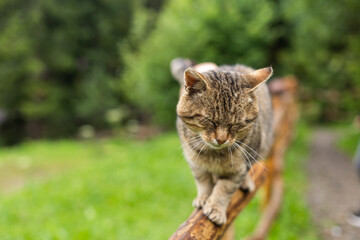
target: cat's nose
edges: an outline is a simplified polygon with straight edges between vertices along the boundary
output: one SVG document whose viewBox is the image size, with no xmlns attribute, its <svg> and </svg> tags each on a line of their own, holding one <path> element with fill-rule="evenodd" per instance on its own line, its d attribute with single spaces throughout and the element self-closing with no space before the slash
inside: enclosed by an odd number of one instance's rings
<svg viewBox="0 0 360 240">
<path fill-rule="evenodd" d="M 216 139 L 217 143 L 220 145 L 221 145 L 226 142 L 226 139 Z"/>
<path fill-rule="evenodd" d="M 216 136 L 215 138 L 218 144 L 221 145 L 226 142 L 226 141 L 228 137 L 228 133 L 227 129 L 220 127 L 216 129 Z"/>
<path fill-rule="evenodd" d="M 219 126 L 216 130 L 216 132 L 215 139 L 218 144 L 221 145 L 225 142 L 226 142 L 227 138 L 228 138 L 228 134 L 229 134 L 226 128 L 220 127 Z"/>
</svg>

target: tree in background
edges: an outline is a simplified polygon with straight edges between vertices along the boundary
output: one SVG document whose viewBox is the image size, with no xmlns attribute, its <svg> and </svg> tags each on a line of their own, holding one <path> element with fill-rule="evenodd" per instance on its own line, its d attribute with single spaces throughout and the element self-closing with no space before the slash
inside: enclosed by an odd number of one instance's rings
<svg viewBox="0 0 360 240">
<path fill-rule="evenodd" d="M 360 92 L 359 53 L 360 45 L 358 8 L 360 3 L 356 0 L 336 1 L 319 1 L 303 0 L 299 1 L 271 0 L 256 1 L 246 0 L 214 0 L 180 1 L 170 0 L 159 16 L 155 29 L 136 51 L 130 51 L 124 54 L 125 71 L 121 82 L 123 91 L 129 100 L 138 106 L 145 112 L 150 112 L 154 117 L 154 123 L 170 127 L 174 125 L 178 86 L 172 79 L 169 70 L 169 62 L 176 57 L 184 57 L 193 59 L 199 62 L 210 61 L 220 64 L 242 63 L 257 68 L 272 64 L 275 70 L 275 77 L 293 73 L 298 77 L 301 87 L 300 99 L 304 104 L 304 115 L 310 120 L 319 122 L 341 120 L 354 115 L 360 108 Z"/>
<path fill-rule="evenodd" d="M 336 121 L 353 118 L 360 110 L 360 27 L 359 29 L 360 19 L 358 12 L 360 8 L 360 2 L 355 0 L 337 1 L 331 1 L 321 0 L 317 1 L 304 0 L 295 2 L 281 1 L 280 8 L 285 21 L 288 25 L 286 34 L 291 47 L 282 51 L 278 58 L 278 65 L 283 72 L 298 76 L 303 90 L 300 95 L 306 115 L 311 119 L 320 122 Z"/>
<path fill-rule="evenodd" d="M 262 67 L 270 65 L 270 49 L 277 36 L 278 32 L 271 27 L 274 20 L 274 4 L 269 1 L 246 1 L 230 0 L 226 1 L 214 0 L 201 0 L 195 1 L 185 0 L 183 1 L 169 1 L 159 16 L 156 27 L 141 45 L 137 51 L 123 51 L 125 66 L 125 71 L 121 80 L 123 92 L 129 99 L 146 112 L 150 112 L 157 124 L 169 127 L 174 126 L 175 114 L 175 106 L 178 96 L 178 84 L 172 80 L 169 70 L 169 64 L 172 59 L 179 56 L 193 59 L 199 62 L 206 61 L 212 61 L 220 64 L 227 63 L 241 62 L 256 67 Z"/>
<path fill-rule="evenodd" d="M 131 24 L 134 7 L 143 5 L 148 8 L 159 9 L 163 1 L 91 0 L 66 0 L 62 1 L 48 0 L 25 1 L 19 0 L 0 0 L 0 109 L 6 119 L 1 128 L 1 137 L 4 142 L 10 144 L 16 142 L 25 136 L 34 137 L 53 137 L 68 136 L 75 133 L 80 125 L 90 124 L 98 128 L 105 128 L 109 126 L 106 120 L 107 111 L 119 108 L 124 101 L 117 84 L 119 74 L 122 69 L 122 61 L 118 54 L 117 47 L 127 36 Z"/>
<path fill-rule="evenodd" d="M 158 0 L 66 0 L 62 1 L 48 0 L 0 0 L 0 143 L 13 144 L 25 137 L 59 137 L 75 135 L 81 125 L 90 125 L 98 129 L 108 128 L 124 120 L 124 114 L 144 122 L 151 118 L 156 125 L 173 129 L 175 117 L 175 106 L 178 96 L 178 84 L 172 80 L 169 69 L 170 60 L 176 57 L 190 58 L 198 62 L 212 61 L 218 64 L 242 63 L 257 68 L 273 65 L 276 77 L 294 73 L 299 79 L 301 87 L 300 97 L 306 118 L 313 121 L 336 121 L 346 119 L 356 114 L 360 108 L 360 36 L 358 11 L 360 2 L 356 0 L 332 1 L 320 0 L 316 1 L 306 0 L 293 1 L 277 0 L 198 0 L 194 1 Z"/>
</svg>

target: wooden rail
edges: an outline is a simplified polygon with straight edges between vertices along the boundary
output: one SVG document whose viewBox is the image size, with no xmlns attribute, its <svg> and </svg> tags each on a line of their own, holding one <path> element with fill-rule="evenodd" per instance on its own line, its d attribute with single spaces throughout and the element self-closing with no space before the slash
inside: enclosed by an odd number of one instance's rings
<svg viewBox="0 0 360 240">
<path fill-rule="evenodd" d="M 218 226 L 211 222 L 203 213 L 201 209 L 195 209 L 186 222 L 181 225 L 178 229 L 169 239 L 174 240 L 183 240 L 187 239 L 196 240 L 204 240 L 221 239 L 226 231 L 237 216 L 247 205 L 253 197 L 255 195 L 255 191 L 251 193 L 244 193 L 238 189 L 234 194 L 227 210 L 227 215 L 228 219 L 226 223 L 222 226 Z M 266 170 L 260 165 L 256 164 L 253 168 L 254 173 L 253 178 L 257 189 L 264 183 L 265 179 Z"/>
<path fill-rule="evenodd" d="M 274 129 L 275 139 L 271 150 L 266 162 L 262 162 L 253 166 L 252 170 L 255 174 L 251 174 L 256 186 L 256 190 L 251 193 L 244 193 L 239 190 L 234 193 L 227 210 L 227 221 L 223 226 L 218 226 L 208 220 L 201 210 L 195 209 L 189 217 L 177 230 L 169 239 L 172 240 L 205 240 L 216 239 L 231 240 L 234 236 L 234 231 L 233 222 L 239 214 L 247 205 L 254 196 L 257 190 L 263 185 L 265 185 L 265 197 L 263 201 L 263 211 L 261 218 L 253 235 L 246 239 L 257 240 L 265 239 L 273 221 L 279 211 L 283 194 L 283 183 L 282 179 L 283 159 L 286 150 L 290 142 L 293 130 L 298 114 L 296 104 L 297 81 L 292 76 L 280 79 L 276 79 L 271 82 L 270 87 L 274 111 Z M 264 169 L 264 164 L 268 170 Z"/>
</svg>

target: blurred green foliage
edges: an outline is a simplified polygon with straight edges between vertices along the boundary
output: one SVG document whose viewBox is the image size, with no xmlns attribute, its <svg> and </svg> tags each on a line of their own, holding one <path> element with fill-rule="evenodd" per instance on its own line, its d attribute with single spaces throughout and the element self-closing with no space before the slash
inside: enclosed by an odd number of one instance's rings
<svg viewBox="0 0 360 240">
<path fill-rule="evenodd" d="M 173 128 L 178 90 L 178 84 L 170 77 L 169 62 L 176 57 L 187 57 L 199 62 L 212 61 L 218 64 L 242 63 L 256 68 L 273 65 L 276 77 L 291 74 L 298 76 L 301 87 L 300 98 L 303 103 L 303 113 L 310 121 L 336 121 L 354 116 L 360 107 L 360 18 L 357 12 L 360 7 L 360 2 L 356 0 L 333 1 L 321 0 L 316 1 L 306 0 L 293 1 L 277 0 L 198 0 L 194 1 L 158 0 L 88 0 L 72 1 L 38 0 L 34 1 L 14 0 L 0 0 L 0 143 L 12 144 L 25 137 L 58 137 L 74 135 L 82 125 L 92 125 L 95 130 L 121 126 L 126 118 L 135 118 L 141 121 L 152 119 L 154 123 L 165 128 Z M 111 117 L 115 111 L 119 117 Z"/>
<path fill-rule="evenodd" d="M 38 141 L 0 150 L 0 185 L 4 186 L 8 193 L 3 193 L 0 202 L 0 239 L 26 239 L 30 240 L 47 239 L 122 239 L 126 240 L 141 239 L 167 239 L 190 214 L 193 210 L 191 203 L 196 194 L 195 183 L 187 164 L 182 155 L 177 135 L 172 133 L 145 142 L 127 141 L 116 139 L 99 140 L 82 142 L 70 140 L 62 141 Z M 303 239 L 310 240 L 317 239 L 315 226 L 311 221 L 311 216 L 304 197 L 307 184 L 304 171 L 299 171 L 303 166 L 308 146 L 307 129 L 301 125 L 295 142 L 287 152 L 285 176 L 286 189 L 282 209 L 270 232 L 269 239 Z M 236 239 L 242 239 L 254 230 L 260 215 L 260 193 L 236 220 Z M 22 187 L 17 186 L 21 181 L 26 181 Z M 14 184 L 8 183 L 11 178 Z"/>
<path fill-rule="evenodd" d="M 79 125 L 90 124 L 97 128 L 105 128 L 109 127 L 106 117 L 107 112 L 120 107 L 124 102 L 117 83 L 122 64 L 117 49 L 129 32 L 135 6 L 145 8 L 149 12 L 157 10 L 163 1 L 94 0 L 79 1 L 67 0 L 62 1 L 50 0 L 24 1 L 20 0 L 0 0 L 0 112 L 6 115 L 6 121 L 1 128 L 1 133 L 3 142 L 10 144 L 18 140 L 14 135 L 20 138 L 24 136 L 37 137 L 56 137 L 67 136 L 76 132 Z M 11 124 L 17 120 L 20 124 Z"/>
<path fill-rule="evenodd" d="M 137 50 L 123 53 L 125 68 L 121 83 L 126 97 L 145 111 L 151 112 L 156 123 L 168 126 L 173 126 L 178 87 L 170 76 L 169 63 L 175 57 L 183 57 L 190 58 L 198 62 L 212 61 L 218 64 L 228 64 L 241 63 L 257 68 L 272 65 L 275 70 L 275 76 L 292 74 L 298 77 L 301 86 L 300 99 L 304 102 L 303 112 L 307 119 L 314 121 L 331 121 L 345 119 L 355 115 L 360 109 L 360 34 L 358 9 L 360 9 L 360 2 L 356 0 L 336 1 L 321 0 L 317 1 L 305 0 L 298 1 L 270 0 L 253 1 L 247 0 L 214 0 L 180 1 L 170 0 L 159 16 L 155 29 Z"/>
<path fill-rule="evenodd" d="M 287 36 L 289 47 L 279 55 L 278 64 L 282 72 L 293 74 L 299 77 L 300 83 L 303 88 L 300 98 L 304 103 L 304 108 L 305 112 L 312 113 L 312 119 L 318 121 L 331 121 L 343 119 L 352 119 L 360 110 L 360 34 L 358 9 L 360 9 L 360 2 L 355 0 L 333 1 L 318 0 L 318 1 L 303 0 L 294 2 L 285 1 L 280 5 L 284 21 L 288 23 Z"/>
<path fill-rule="evenodd" d="M 270 28 L 274 17 L 273 4 L 269 1 L 235 1 L 201 0 L 195 1 L 185 0 L 183 1 L 169 1 L 160 15 L 155 29 L 140 47 L 138 51 L 122 52 L 126 68 L 121 81 L 124 92 L 129 99 L 144 109 L 152 111 L 156 123 L 167 126 L 174 126 L 175 108 L 179 88 L 170 75 L 169 64 L 172 59 L 180 56 L 193 59 L 200 62 L 205 61 L 213 61 L 217 63 L 233 63 L 240 62 L 259 67 L 269 64 L 270 55 L 268 50 L 278 33 Z"/>
</svg>

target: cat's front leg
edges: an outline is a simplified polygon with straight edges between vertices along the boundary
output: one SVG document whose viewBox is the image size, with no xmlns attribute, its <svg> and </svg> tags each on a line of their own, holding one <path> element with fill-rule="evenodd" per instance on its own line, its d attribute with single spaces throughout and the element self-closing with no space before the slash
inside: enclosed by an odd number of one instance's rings
<svg viewBox="0 0 360 240">
<path fill-rule="evenodd" d="M 197 189 L 197 196 L 193 201 L 193 206 L 197 208 L 199 208 L 203 207 L 206 201 L 210 195 L 213 189 L 214 184 L 213 181 L 212 176 L 210 173 L 195 167 L 192 167 L 192 172 L 195 179 L 195 181 Z"/>
<path fill-rule="evenodd" d="M 225 224 L 227 219 L 226 216 L 226 211 L 229 204 L 231 198 L 235 191 L 242 185 L 246 178 L 246 174 L 241 174 L 243 175 L 233 177 L 225 178 L 219 178 L 216 183 L 212 192 L 209 198 L 207 199 L 203 209 L 204 214 L 213 222 L 219 225 Z"/>
<path fill-rule="evenodd" d="M 243 181 L 242 185 L 241 183 L 240 189 L 245 192 L 251 192 L 255 191 L 256 186 L 249 173 L 249 171 L 246 175 L 245 181 Z"/>
</svg>

